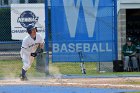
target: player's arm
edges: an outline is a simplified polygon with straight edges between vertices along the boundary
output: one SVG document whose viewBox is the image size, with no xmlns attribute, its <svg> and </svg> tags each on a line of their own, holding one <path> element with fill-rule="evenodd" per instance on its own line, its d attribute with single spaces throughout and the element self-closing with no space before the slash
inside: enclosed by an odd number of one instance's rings
<svg viewBox="0 0 140 93">
<path fill-rule="evenodd" d="M 135 44 L 134 46 L 133 44 L 133 51 L 132 49 L 133 53 L 129 56 L 135 56 L 137 51 L 136 48 Z"/>
<path fill-rule="evenodd" d="M 37 51 L 33 53 L 31 53 L 32 58 L 33 57 L 36 57 L 38 54 L 43 53 L 44 44 L 43 43 L 39 43 L 39 47 L 38 45 L 39 50 L 38 48 Z"/>
<path fill-rule="evenodd" d="M 40 49 L 44 49 L 44 43 L 40 43 L 39 46 Z"/>
</svg>

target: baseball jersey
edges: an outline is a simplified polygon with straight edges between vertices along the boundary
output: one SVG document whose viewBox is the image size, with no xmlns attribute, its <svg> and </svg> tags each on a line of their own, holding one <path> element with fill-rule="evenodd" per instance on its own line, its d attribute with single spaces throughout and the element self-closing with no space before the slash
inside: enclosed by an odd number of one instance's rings
<svg viewBox="0 0 140 93">
<path fill-rule="evenodd" d="M 40 34 L 36 33 L 36 39 L 35 40 L 30 37 L 32 36 L 29 35 L 24 38 L 22 42 L 21 51 L 20 50 L 21 57 L 22 59 L 22 55 L 25 54 L 29 56 L 30 54 L 35 52 L 38 47 L 40 43 L 44 43 L 44 41 Z"/>
<path fill-rule="evenodd" d="M 129 47 L 126 43 L 123 47 L 122 52 L 124 55 L 125 56 L 129 56 L 135 52 L 136 52 L 136 46 L 133 44 L 130 46 Z"/>
</svg>

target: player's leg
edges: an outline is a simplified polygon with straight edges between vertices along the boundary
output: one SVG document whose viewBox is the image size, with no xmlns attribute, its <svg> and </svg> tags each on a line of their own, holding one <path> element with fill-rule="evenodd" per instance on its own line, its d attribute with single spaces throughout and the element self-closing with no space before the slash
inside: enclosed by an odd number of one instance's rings
<svg viewBox="0 0 140 93">
<path fill-rule="evenodd" d="M 34 57 L 30 56 L 30 68 L 34 60 Z"/>
<path fill-rule="evenodd" d="M 26 72 L 28 72 L 22 68 L 21 75 L 20 73 L 20 78 L 22 81 L 27 80 L 28 80 L 26 76 Z"/>
<path fill-rule="evenodd" d="M 128 71 L 128 66 L 129 60 L 129 56 L 125 56 L 124 59 L 124 71 Z"/>
<path fill-rule="evenodd" d="M 22 76 L 21 79 L 22 80 L 28 80 L 26 74 L 27 71 L 31 66 L 34 60 L 34 57 L 29 56 L 28 58 L 27 56 L 24 58 L 27 58 L 22 60 L 23 62 L 23 64 L 21 76 Z"/>
<path fill-rule="evenodd" d="M 138 71 L 138 67 L 137 58 L 134 56 L 135 57 L 131 57 L 132 62 L 134 71 Z"/>
<path fill-rule="evenodd" d="M 27 80 L 26 73 L 29 68 L 30 68 L 30 61 L 29 56 L 25 55 L 24 55 L 22 59 L 23 65 L 21 72 L 20 78 L 22 79 L 20 80 Z"/>
</svg>

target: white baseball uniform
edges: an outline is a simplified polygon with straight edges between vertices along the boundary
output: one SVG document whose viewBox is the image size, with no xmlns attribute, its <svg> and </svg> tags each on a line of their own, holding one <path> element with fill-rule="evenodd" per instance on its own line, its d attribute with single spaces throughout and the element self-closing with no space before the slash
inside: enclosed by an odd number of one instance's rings
<svg viewBox="0 0 140 93">
<path fill-rule="evenodd" d="M 34 53 L 38 47 L 40 43 L 44 43 L 44 41 L 40 34 L 36 33 L 36 38 L 34 41 L 33 37 L 32 39 L 30 35 L 27 36 L 23 39 L 21 48 L 20 55 L 22 59 L 23 63 L 23 67 L 21 67 L 25 70 L 28 70 L 31 66 L 32 62 L 33 64 L 34 59 L 35 58 L 31 56 L 31 53 Z"/>
</svg>

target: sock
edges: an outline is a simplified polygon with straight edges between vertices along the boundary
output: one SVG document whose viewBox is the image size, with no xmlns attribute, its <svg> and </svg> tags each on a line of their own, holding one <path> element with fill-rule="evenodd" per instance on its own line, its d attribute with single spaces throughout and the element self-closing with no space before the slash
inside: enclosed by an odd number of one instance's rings
<svg viewBox="0 0 140 93">
<path fill-rule="evenodd" d="M 24 77 L 26 73 L 26 72 L 22 67 L 22 77 Z"/>
</svg>

